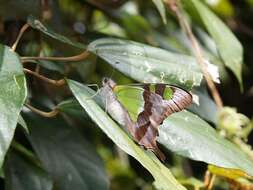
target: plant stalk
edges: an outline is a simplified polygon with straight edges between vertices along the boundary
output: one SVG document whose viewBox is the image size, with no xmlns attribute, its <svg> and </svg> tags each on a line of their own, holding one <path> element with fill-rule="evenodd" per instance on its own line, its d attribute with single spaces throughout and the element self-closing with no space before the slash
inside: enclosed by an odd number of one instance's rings
<svg viewBox="0 0 253 190">
<path fill-rule="evenodd" d="M 31 111 L 40 115 L 44 117 L 48 117 L 49 118 L 54 117 L 59 113 L 59 109 L 58 111 L 57 107 L 53 109 L 53 110 L 49 112 L 45 112 L 34 107 L 26 103 L 25 106 L 31 110 Z"/>
<path fill-rule="evenodd" d="M 29 27 L 29 26 L 27 23 L 23 25 L 19 32 L 18 36 L 16 40 L 12 46 L 11 48 L 14 52 L 15 51 L 20 40 L 24 33 Z"/>
<path fill-rule="evenodd" d="M 57 61 L 65 61 L 67 62 L 72 61 L 74 62 L 83 60 L 87 58 L 90 53 L 87 51 L 85 51 L 80 54 L 74 56 L 66 57 L 21 57 L 21 59 L 24 63 L 24 61 L 39 60 Z"/>
<path fill-rule="evenodd" d="M 62 86 L 66 84 L 66 83 L 65 79 L 56 80 L 50 79 L 42 75 L 41 75 L 38 73 L 25 68 L 23 70 L 27 73 L 28 73 L 48 83 L 52 84 L 56 86 Z"/>
<path fill-rule="evenodd" d="M 218 91 L 208 71 L 206 66 L 204 57 L 201 49 L 196 38 L 193 33 L 188 23 L 184 17 L 178 5 L 178 0 L 164 0 L 164 1 L 170 10 L 172 10 L 175 14 L 179 22 L 181 27 L 187 36 L 190 41 L 194 51 L 194 54 L 204 76 L 207 82 L 208 87 L 217 106 L 219 110 L 223 107 L 223 103 Z"/>
</svg>

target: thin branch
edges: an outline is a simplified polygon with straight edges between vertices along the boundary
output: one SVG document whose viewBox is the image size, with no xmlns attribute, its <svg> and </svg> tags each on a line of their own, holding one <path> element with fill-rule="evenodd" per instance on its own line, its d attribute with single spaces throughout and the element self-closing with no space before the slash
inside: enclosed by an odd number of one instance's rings
<svg viewBox="0 0 253 190">
<path fill-rule="evenodd" d="M 26 103 L 25 106 L 31 110 L 31 111 L 40 115 L 44 117 L 48 117 L 48 118 L 56 116 L 59 112 L 59 109 L 58 111 L 57 107 L 53 109 L 53 110 L 49 112 L 45 112 L 34 107 Z"/>
<path fill-rule="evenodd" d="M 213 188 L 216 177 L 216 175 L 212 175 L 210 181 L 209 185 L 207 186 L 207 190 L 212 190 L 212 188 Z"/>
<path fill-rule="evenodd" d="M 16 40 L 12 46 L 11 50 L 12 49 L 14 51 L 15 51 L 18 44 L 21 38 L 24 33 L 29 27 L 30 26 L 26 23 L 27 24 L 24 24 L 20 30 Z"/>
<path fill-rule="evenodd" d="M 61 86 L 66 84 L 66 83 L 65 79 L 56 80 L 50 79 L 42 75 L 38 74 L 38 73 L 25 68 L 24 69 L 25 72 L 30 74 L 46 82 L 57 86 Z"/>
<path fill-rule="evenodd" d="M 33 60 L 21 60 L 22 65 L 23 64 L 30 63 L 37 64 L 37 61 Z"/>
<path fill-rule="evenodd" d="M 165 2 L 170 9 L 174 12 L 179 22 L 181 27 L 184 31 L 188 37 L 192 45 L 196 59 L 206 80 L 211 93 L 218 108 L 220 109 L 223 107 L 223 103 L 218 91 L 206 67 L 205 60 L 201 49 L 196 38 L 193 33 L 190 26 L 189 25 L 178 6 L 178 0 L 165 0 Z"/>
<path fill-rule="evenodd" d="M 56 61 L 72 61 L 74 62 L 83 60 L 87 58 L 90 53 L 87 51 L 82 52 L 81 54 L 73 56 L 67 57 L 21 57 L 21 59 L 24 63 L 26 61 L 37 60 L 41 60 Z"/>
<path fill-rule="evenodd" d="M 204 181 L 204 185 L 206 190 L 212 190 L 212 188 L 213 188 L 216 177 L 217 176 L 213 174 L 207 169 L 205 174 Z"/>
<path fill-rule="evenodd" d="M 204 180 L 204 186 L 207 187 L 208 187 L 210 183 L 211 175 L 212 175 L 208 169 L 207 169 L 205 173 Z"/>
</svg>

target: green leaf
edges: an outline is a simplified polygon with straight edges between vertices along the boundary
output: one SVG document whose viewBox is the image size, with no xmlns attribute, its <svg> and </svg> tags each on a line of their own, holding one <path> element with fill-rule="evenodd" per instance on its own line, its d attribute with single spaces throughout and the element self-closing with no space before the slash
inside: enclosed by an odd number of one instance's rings
<svg viewBox="0 0 253 190">
<path fill-rule="evenodd" d="M 168 23 L 167 22 L 166 16 L 166 12 L 164 4 L 162 0 L 152 0 L 155 5 L 157 8 L 162 18 L 164 24 Z"/>
<path fill-rule="evenodd" d="M 26 81 L 25 76 L 23 72 L 23 68 L 18 55 L 15 53 L 8 47 L 0 44 L 0 103 L 0 137 L 1 135 L 0 142 L 0 167 L 1 167 L 6 153 L 12 140 L 18 120 L 19 115 L 27 95 Z"/>
<path fill-rule="evenodd" d="M 241 74 L 242 70 L 243 52 L 243 48 L 241 44 L 228 27 L 211 11 L 202 3 L 198 0 L 184 0 L 185 4 L 189 4 L 196 10 L 209 34 L 211 35 L 215 42 L 219 53 L 223 61 L 228 68 L 234 73 L 238 80 L 241 86 L 242 84 L 242 78 Z"/>
<path fill-rule="evenodd" d="M 170 52 L 165 50 L 153 47 L 143 44 L 131 41 L 123 40 L 112 38 L 105 38 L 94 41 L 88 45 L 88 50 L 94 53 L 108 62 L 112 66 L 131 78 L 132 78 L 140 82 L 146 82 L 155 83 L 160 82 L 172 84 L 178 84 L 178 85 L 188 89 L 192 88 L 192 86 L 199 86 L 202 79 L 202 74 L 194 58 L 189 56 Z"/>
<path fill-rule="evenodd" d="M 18 190 L 52 190 L 53 188 L 53 181 L 52 181 L 47 173 L 39 167 L 26 158 L 21 156 L 20 154 L 15 151 L 11 151 L 8 155 L 7 159 L 5 163 L 5 189 L 8 190 L 16 190 L 18 187 Z"/>
<path fill-rule="evenodd" d="M 170 150 L 176 153 L 194 160 L 201 161 L 221 167 L 225 168 L 238 169 L 243 171 L 252 176 L 253 176 L 253 163 L 250 158 L 249 158 L 235 145 L 222 137 L 207 123 L 201 119 L 197 116 L 187 111 L 183 111 L 178 113 L 173 114 L 167 118 L 159 128 L 159 133 L 158 142 L 166 147 Z"/>
<path fill-rule="evenodd" d="M 62 64 L 58 64 L 54 62 L 45 60 L 41 60 L 37 61 L 33 60 L 33 62 L 40 65 L 40 66 L 45 68 L 49 70 L 56 71 L 62 74 L 64 74 L 64 63 Z"/>
<path fill-rule="evenodd" d="M 74 116 L 82 118 L 85 117 L 86 113 L 85 115 L 81 108 L 79 103 L 76 99 L 72 98 L 74 99 L 70 99 L 60 102 L 57 106 L 57 107 L 60 112 L 64 112 L 65 113 L 72 116 L 72 117 Z"/>
<path fill-rule="evenodd" d="M 38 20 L 33 17 L 34 16 L 29 16 L 27 22 L 32 28 L 36 29 L 53 38 L 67 44 L 80 49 L 86 49 L 86 46 L 78 42 L 75 42 L 64 36 L 60 34 L 56 33 L 48 27 L 44 25 Z"/>
<path fill-rule="evenodd" d="M 164 166 L 156 157 L 153 153 L 145 151 L 140 147 L 135 144 L 130 138 L 95 102 L 91 97 L 95 93 L 90 93 L 90 89 L 77 82 L 72 80 L 68 80 L 68 84 L 71 90 L 79 102 L 89 115 L 94 121 L 108 136 L 111 140 L 123 150 L 127 153 L 132 156 L 137 160 L 151 173 L 155 180 L 155 185 L 158 189 L 169 190 L 173 189 L 174 190 L 185 190 L 185 188 L 178 183 L 173 176 L 169 170 L 169 169 Z"/>
<path fill-rule="evenodd" d="M 79 132 L 72 127 L 63 122 L 62 118 L 49 119 L 45 118 L 28 116 L 26 119 L 30 132 L 29 138 L 32 145 L 46 171 L 51 175 L 54 180 L 57 189 L 64 190 L 74 189 L 75 190 L 95 190 L 100 189 L 104 190 L 108 189 L 108 180 L 104 170 L 103 164 L 101 160 L 95 152 L 93 147 L 81 136 Z"/>
</svg>

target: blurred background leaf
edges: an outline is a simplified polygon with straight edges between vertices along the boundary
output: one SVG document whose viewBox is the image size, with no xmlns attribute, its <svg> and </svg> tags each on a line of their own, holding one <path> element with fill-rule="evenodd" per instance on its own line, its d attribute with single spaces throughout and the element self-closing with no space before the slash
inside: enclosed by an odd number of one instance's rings
<svg viewBox="0 0 253 190">
<path fill-rule="evenodd" d="M 26 117 L 30 132 L 29 138 L 34 149 L 46 171 L 51 175 L 54 181 L 54 185 L 59 189 L 68 189 L 72 188 L 77 189 L 108 189 L 109 183 L 105 173 L 102 161 L 95 152 L 93 147 L 87 142 L 83 138 L 76 130 L 65 123 L 59 118 L 47 120 L 48 119 L 31 116 Z M 46 125 L 42 124 L 46 122 Z"/>
<path fill-rule="evenodd" d="M 17 187 L 21 190 L 52 190 L 53 188 L 53 182 L 49 175 L 42 169 L 37 165 L 29 160 L 29 158 L 26 158 L 22 155 L 16 151 L 12 150 L 8 155 L 5 164 L 5 176 L 6 182 L 5 189 L 9 190 L 13 190 L 17 188 Z"/>
</svg>

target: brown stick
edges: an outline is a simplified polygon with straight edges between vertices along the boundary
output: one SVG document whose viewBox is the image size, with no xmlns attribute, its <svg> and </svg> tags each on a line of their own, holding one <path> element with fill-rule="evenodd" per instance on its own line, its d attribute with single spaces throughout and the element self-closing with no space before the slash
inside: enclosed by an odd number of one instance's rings
<svg viewBox="0 0 253 190">
<path fill-rule="evenodd" d="M 38 73 L 25 68 L 23 69 L 26 73 L 33 74 L 31 75 L 35 76 L 40 79 L 46 82 L 57 86 L 61 86 L 66 84 L 66 81 L 64 79 L 56 80 L 50 79 L 42 75 L 38 74 Z"/>
<path fill-rule="evenodd" d="M 25 106 L 31 110 L 31 111 L 40 115 L 44 117 L 48 117 L 48 118 L 56 116 L 59 112 L 60 111 L 56 108 L 55 107 L 52 111 L 48 112 L 45 112 L 38 109 L 26 103 Z"/>
<path fill-rule="evenodd" d="M 207 190 L 212 190 L 212 188 L 213 188 L 216 177 L 216 175 L 212 175 L 210 181 L 209 185 L 207 186 Z"/>
<path fill-rule="evenodd" d="M 184 17 L 178 6 L 178 0 L 165 0 L 165 2 L 170 9 L 174 12 L 179 22 L 181 27 L 188 37 L 192 45 L 196 59 L 207 82 L 208 88 L 209 88 L 211 93 L 218 108 L 219 109 L 221 109 L 223 107 L 223 103 L 218 91 L 210 75 L 207 70 L 205 63 L 204 57 L 201 49 L 196 38 L 193 33 L 188 23 Z"/>
<path fill-rule="evenodd" d="M 12 49 L 14 51 L 15 51 L 18 44 L 21 38 L 24 33 L 29 27 L 30 26 L 26 23 L 27 24 L 24 24 L 20 30 L 16 40 L 12 46 L 11 50 Z"/>
<path fill-rule="evenodd" d="M 72 61 L 74 62 L 83 60 L 87 58 L 90 53 L 87 51 L 82 52 L 81 54 L 73 56 L 67 57 L 21 57 L 21 59 L 23 62 L 33 60 L 42 60 L 57 61 Z"/>
</svg>

